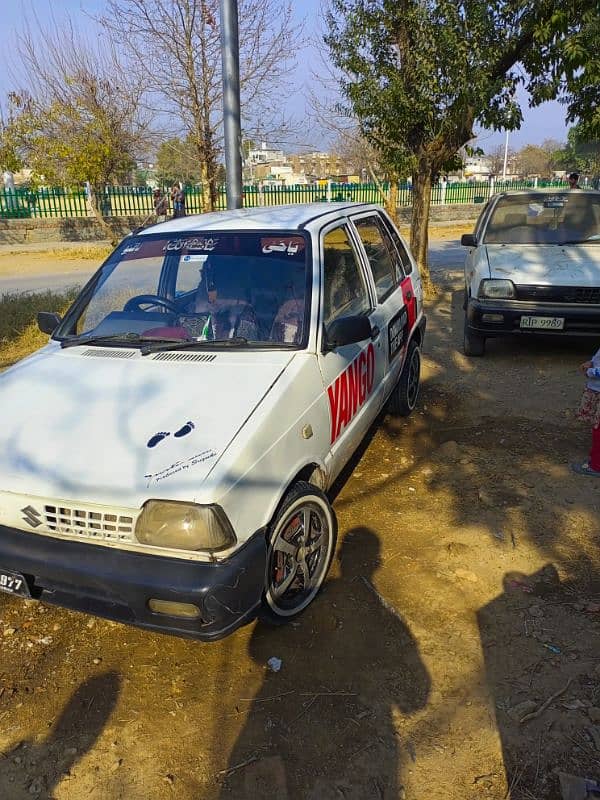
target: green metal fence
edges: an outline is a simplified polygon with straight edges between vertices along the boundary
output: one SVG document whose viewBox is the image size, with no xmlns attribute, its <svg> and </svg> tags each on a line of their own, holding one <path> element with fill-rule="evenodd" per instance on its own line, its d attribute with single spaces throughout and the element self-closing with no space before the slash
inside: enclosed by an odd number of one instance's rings
<svg viewBox="0 0 600 800">
<path fill-rule="evenodd" d="M 383 203 L 389 194 L 390 183 L 341 184 L 332 182 L 328 185 L 261 186 L 244 186 L 243 195 L 244 207 L 272 206 L 293 203 L 344 201 Z M 0 219 L 40 217 L 60 218 L 93 216 L 92 207 L 83 188 L 50 188 L 9 190 L 0 188 Z M 486 182 L 436 184 L 431 191 L 431 201 L 433 205 L 476 203 L 484 203 L 492 195 L 501 191 L 550 186 L 567 188 L 563 181 L 492 181 Z M 96 199 L 103 216 L 151 216 L 153 212 L 152 187 L 107 186 Z M 187 214 L 201 213 L 203 207 L 201 186 L 185 187 Z M 398 206 L 408 207 L 412 205 L 412 187 L 406 183 L 399 183 L 398 188 Z M 217 209 L 226 209 L 225 187 L 220 187 L 217 202 Z"/>
</svg>

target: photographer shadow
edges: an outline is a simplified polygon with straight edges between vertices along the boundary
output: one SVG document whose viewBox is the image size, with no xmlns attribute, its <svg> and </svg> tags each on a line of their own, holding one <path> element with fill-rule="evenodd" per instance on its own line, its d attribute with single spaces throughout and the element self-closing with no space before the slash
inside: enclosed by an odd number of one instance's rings
<svg viewBox="0 0 600 800">
<path fill-rule="evenodd" d="M 120 690 L 120 676 L 113 671 L 86 680 L 72 696 L 45 740 L 41 742 L 29 740 L 20 741 L 8 752 L 3 753 L 4 758 L 0 762 L 0 797 L 12 800 L 29 800 L 33 797 L 42 798 L 51 798 L 62 779 L 69 776 L 73 767 L 96 743 L 116 705 Z"/>
<path fill-rule="evenodd" d="M 329 800 L 343 796 L 346 800 L 397 799 L 401 788 L 401 765 L 412 745 L 403 738 L 403 720 L 426 706 L 431 680 L 422 661 L 414 637 L 398 613 L 378 594 L 371 577 L 381 562 L 379 537 L 369 528 L 357 527 L 346 533 L 339 552 L 341 575 L 327 583 L 321 595 L 296 622 L 275 629 L 258 622 L 248 645 L 251 658 L 264 666 L 274 654 L 283 661 L 280 673 L 267 672 L 261 688 L 251 702 L 243 729 L 232 751 L 220 794 L 221 798 Z"/>
</svg>

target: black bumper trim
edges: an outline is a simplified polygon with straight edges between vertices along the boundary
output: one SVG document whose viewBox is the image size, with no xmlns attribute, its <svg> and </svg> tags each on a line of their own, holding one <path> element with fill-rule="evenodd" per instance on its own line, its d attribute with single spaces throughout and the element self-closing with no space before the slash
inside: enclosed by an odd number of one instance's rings
<svg viewBox="0 0 600 800">
<path fill-rule="evenodd" d="M 600 306 L 577 304 L 544 303 L 528 301 L 502 300 L 483 300 L 469 298 L 466 311 L 468 326 L 472 332 L 486 337 L 503 336 L 514 334 L 521 335 L 582 336 L 600 336 Z M 549 329 L 520 329 L 520 320 L 522 316 L 562 317 L 565 321 L 563 330 Z M 482 321 L 483 314 L 503 314 L 504 320 L 500 324 Z"/>
<path fill-rule="evenodd" d="M 56 605 L 152 630 L 206 641 L 220 639 L 253 618 L 261 601 L 264 584 L 267 545 L 264 531 L 258 531 L 227 560 L 211 563 L 164 557 L 103 547 L 99 545 L 61 540 L 0 525 L 0 567 L 24 574 L 33 598 Z M 150 598 L 193 604 L 200 609 L 201 619 L 184 619 L 152 612 L 147 606 Z"/>
</svg>

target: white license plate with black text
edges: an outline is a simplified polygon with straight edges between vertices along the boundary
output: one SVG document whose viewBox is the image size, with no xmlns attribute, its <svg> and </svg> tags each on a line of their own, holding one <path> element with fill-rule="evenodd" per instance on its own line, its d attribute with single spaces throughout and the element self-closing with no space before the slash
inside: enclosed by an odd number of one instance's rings
<svg viewBox="0 0 600 800">
<path fill-rule="evenodd" d="M 564 318 L 554 317 L 530 316 L 522 316 L 520 320 L 520 327 L 526 329 L 560 330 L 564 329 Z"/>
<path fill-rule="evenodd" d="M 21 574 L 14 572 L 0 569 L 0 591 L 26 597 L 30 597 L 30 591 L 25 579 Z"/>
</svg>

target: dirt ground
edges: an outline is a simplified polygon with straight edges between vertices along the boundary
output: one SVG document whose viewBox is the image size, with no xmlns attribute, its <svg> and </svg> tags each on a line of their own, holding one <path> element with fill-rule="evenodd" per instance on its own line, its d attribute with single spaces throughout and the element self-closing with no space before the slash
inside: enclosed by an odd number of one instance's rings
<svg viewBox="0 0 600 800">
<path fill-rule="evenodd" d="M 590 433 L 573 419 L 583 382 L 576 366 L 589 356 L 595 343 L 491 342 L 483 360 L 462 356 L 461 272 L 445 271 L 439 294 L 430 305 L 420 408 L 408 421 L 382 417 L 337 489 L 335 504 L 340 530 L 337 556 L 324 591 L 297 622 L 274 629 L 255 621 L 226 640 L 210 645 L 176 639 L 5 596 L 0 596 L 0 798 L 227 800 L 379 800 L 483 799 L 544 800 L 560 799 L 559 771 L 600 780 L 600 628 L 599 483 L 570 473 L 569 462 L 585 456 Z M 266 667 L 272 655 L 283 660 L 279 673 Z"/>
</svg>

